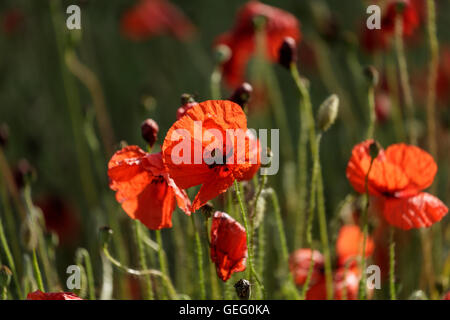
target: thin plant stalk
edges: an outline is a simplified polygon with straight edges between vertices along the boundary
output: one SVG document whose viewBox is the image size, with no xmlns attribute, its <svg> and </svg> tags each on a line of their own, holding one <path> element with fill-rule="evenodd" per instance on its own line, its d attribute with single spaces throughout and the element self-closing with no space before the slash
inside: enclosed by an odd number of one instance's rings
<svg viewBox="0 0 450 320">
<path fill-rule="evenodd" d="M 370 84 L 368 89 L 368 93 L 367 98 L 368 98 L 369 116 L 369 123 L 367 131 L 367 136 L 366 134 L 367 139 L 372 139 L 374 136 L 376 118 L 375 105 L 375 96 L 374 92 L 375 90 L 374 85 Z"/>
<path fill-rule="evenodd" d="M 398 14 L 395 23 L 395 52 L 398 65 L 399 74 L 400 78 L 400 84 L 404 98 L 406 110 L 407 125 L 409 142 L 414 145 L 418 144 L 417 143 L 417 136 L 416 131 L 414 127 L 414 117 L 415 112 L 414 108 L 412 92 L 410 83 L 406 57 L 405 52 L 403 38 L 403 21 L 401 16 Z"/>
<path fill-rule="evenodd" d="M 191 219 L 194 233 L 195 243 L 195 251 L 197 258 L 197 262 L 199 282 L 200 292 L 200 299 L 202 300 L 206 299 L 205 282 L 204 272 L 203 267 L 203 255 L 201 242 L 200 235 L 197 229 L 195 221 L 195 218 L 193 214 L 191 214 Z"/>
<path fill-rule="evenodd" d="M 389 283 L 390 299 L 392 300 L 396 300 L 395 276 L 395 248 L 394 233 L 395 229 L 391 225 L 390 229 L 389 240 Z"/>
<path fill-rule="evenodd" d="M 221 99 L 221 85 L 222 75 L 221 68 L 219 65 L 215 66 L 210 78 L 210 83 L 211 89 L 210 87 L 211 93 L 211 97 L 213 100 L 217 100 Z"/>
<path fill-rule="evenodd" d="M 166 264 L 165 254 L 164 252 L 162 238 L 161 234 L 161 230 L 156 230 L 155 232 L 158 245 L 158 255 L 160 267 L 161 272 L 167 276 L 169 276 Z M 162 293 L 162 298 L 163 300 L 166 299 L 165 293 L 164 290 L 162 290 L 163 294 Z"/>
<path fill-rule="evenodd" d="M 239 204 L 246 233 L 248 253 L 248 259 L 247 257 L 248 266 L 248 270 L 250 282 L 252 283 L 252 279 L 255 278 L 257 283 L 259 284 L 264 296 L 265 296 L 265 290 L 263 285 L 253 265 L 253 248 L 251 245 L 251 241 L 249 241 L 250 237 L 250 232 L 248 223 L 247 218 L 247 214 L 241 195 L 241 191 L 239 182 L 235 179 L 234 184 L 237 199 Z"/>
<path fill-rule="evenodd" d="M 2 220 L 0 217 L 0 243 L 6 257 L 7 263 L 13 274 L 13 280 L 15 284 L 16 290 L 19 297 L 20 298 L 22 298 L 22 292 L 19 279 L 18 276 L 15 263 L 5 235 Z"/>
<path fill-rule="evenodd" d="M 95 291 L 94 275 L 91 261 L 89 253 L 87 250 L 83 248 L 79 248 L 76 253 L 76 260 L 78 265 L 82 265 L 84 261 L 84 268 L 86 271 L 86 275 L 88 287 L 88 294 L 89 300 L 96 300 Z"/>
<path fill-rule="evenodd" d="M 281 249 L 282 264 L 286 266 L 289 262 L 289 253 L 287 245 L 286 236 L 281 215 L 280 207 L 278 199 L 276 192 L 271 188 L 270 191 L 272 202 L 274 208 L 275 218 L 277 226 L 280 241 Z M 294 298 L 297 300 L 300 298 L 293 278 L 291 273 L 289 271 L 289 280 L 293 290 L 292 290 Z"/>
<path fill-rule="evenodd" d="M 139 257 L 139 264 L 141 269 L 147 269 L 147 264 L 145 252 L 143 243 L 142 238 L 142 232 L 139 220 L 135 220 L 134 223 L 135 236 Z M 151 277 L 152 276 L 149 275 L 145 276 L 145 282 L 146 290 L 144 291 L 144 295 L 145 299 L 149 300 L 153 300 L 154 296 L 153 293 L 153 289 Z"/>
<path fill-rule="evenodd" d="M 41 272 L 39 266 L 38 260 L 36 252 L 36 249 L 33 249 L 32 254 L 33 268 L 34 274 L 37 284 L 39 290 L 43 292 L 45 292 Z"/>
</svg>

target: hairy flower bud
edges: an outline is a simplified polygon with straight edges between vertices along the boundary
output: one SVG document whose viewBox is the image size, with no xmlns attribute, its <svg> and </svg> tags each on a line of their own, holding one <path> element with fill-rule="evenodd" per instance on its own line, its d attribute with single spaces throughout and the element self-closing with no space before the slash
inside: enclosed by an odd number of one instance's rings
<svg viewBox="0 0 450 320">
<path fill-rule="evenodd" d="M 288 69 L 290 69 L 291 65 L 297 61 L 297 45 L 295 39 L 291 37 L 285 37 L 281 46 L 279 50 L 279 58 L 278 62 L 284 67 Z"/>
<path fill-rule="evenodd" d="M 317 120 L 317 124 L 320 131 L 324 132 L 328 130 L 335 121 L 337 117 L 338 113 L 339 99 L 337 95 L 333 94 L 324 101 L 321 105 L 318 112 Z"/>
<path fill-rule="evenodd" d="M 198 104 L 198 102 L 194 99 L 194 95 L 186 93 L 185 93 L 181 95 L 181 106 L 182 107 L 178 108 L 176 115 L 177 120 L 184 116 L 187 111 L 194 106 Z"/>
<path fill-rule="evenodd" d="M 366 78 L 371 86 L 376 87 L 379 81 L 379 74 L 375 67 L 373 66 L 366 66 L 363 71 Z"/>
<path fill-rule="evenodd" d="M 1 124 L 0 125 L 0 147 L 5 147 L 7 144 L 9 136 L 9 129 L 7 125 L 8 124 L 3 123 Z"/>
<path fill-rule="evenodd" d="M 376 141 L 373 141 L 369 146 L 369 153 L 372 159 L 375 159 L 378 155 L 380 151 L 380 147 Z"/>
<path fill-rule="evenodd" d="M 242 300 L 249 300 L 251 293 L 251 285 L 249 281 L 245 279 L 241 279 L 237 282 L 236 282 L 234 286 L 236 291 L 237 296 Z"/>
<path fill-rule="evenodd" d="M 252 86 L 248 83 L 244 82 L 236 89 L 232 95 L 228 100 L 234 102 L 239 105 L 244 109 L 248 103 L 252 94 L 253 90 Z"/>
<path fill-rule="evenodd" d="M 206 219 L 209 219 L 215 211 L 214 207 L 211 202 L 208 202 L 200 208 L 202 212 Z"/>
<path fill-rule="evenodd" d="M 148 143 L 150 147 L 154 147 L 153 146 L 157 140 L 157 135 L 159 131 L 159 127 L 157 123 L 152 119 L 147 119 L 142 123 L 141 128 L 141 133 L 144 140 Z"/>
</svg>

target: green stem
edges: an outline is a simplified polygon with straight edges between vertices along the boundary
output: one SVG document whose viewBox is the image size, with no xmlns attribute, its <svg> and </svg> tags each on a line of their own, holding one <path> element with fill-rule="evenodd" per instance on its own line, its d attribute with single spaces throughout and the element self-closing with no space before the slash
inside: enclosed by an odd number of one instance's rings
<svg viewBox="0 0 450 320">
<path fill-rule="evenodd" d="M 407 124 L 408 131 L 409 135 L 409 142 L 414 145 L 417 144 L 417 138 L 416 131 L 414 127 L 414 108 L 413 101 L 412 92 L 409 80 L 409 76 L 405 52 L 403 38 L 403 21 L 401 15 L 397 15 L 395 23 L 395 50 L 399 71 L 400 83 L 404 98 L 406 108 Z"/>
<path fill-rule="evenodd" d="M 289 261 L 289 253 L 286 240 L 286 236 L 281 215 L 279 203 L 278 198 L 276 192 L 272 189 L 270 189 L 270 193 L 275 213 L 275 218 L 278 230 L 281 248 L 281 259 L 283 265 L 288 265 Z M 293 290 L 292 290 L 294 298 L 297 300 L 300 298 L 293 278 L 291 273 L 289 271 L 289 280 Z"/>
<path fill-rule="evenodd" d="M 200 291 L 200 299 L 202 300 L 206 299 L 205 282 L 203 266 L 203 255 L 201 242 L 199 233 L 196 226 L 195 219 L 193 214 L 191 214 L 191 219 L 194 232 L 195 242 L 195 248 L 197 259 L 199 281 Z"/>
<path fill-rule="evenodd" d="M 221 67 L 216 65 L 211 75 L 210 81 L 211 89 L 211 97 L 213 100 L 217 100 L 221 99 L 221 86 L 220 88 L 222 78 Z"/>
<path fill-rule="evenodd" d="M 395 228 L 391 226 L 390 228 L 389 243 L 389 272 L 390 296 L 391 300 L 396 300 L 395 278 L 395 249 L 394 232 Z"/>
<path fill-rule="evenodd" d="M 0 242 L 6 257 L 6 259 L 13 274 L 13 277 L 17 292 L 19 298 L 22 298 L 22 292 L 21 288 L 20 283 L 16 269 L 15 263 L 8 244 L 4 231 L 2 220 L 0 217 Z"/>
<path fill-rule="evenodd" d="M 139 270 L 130 268 L 124 265 L 114 258 L 110 253 L 106 244 L 103 248 L 103 254 L 113 265 L 117 267 L 122 271 L 132 275 L 139 276 L 156 276 L 162 278 L 162 279 L 170 289 L 169 291 L 172 299 L 177 299 L 177 294 L 169 278 L 160 271 L 153 269 L 147 269 Z"/>
<path fill-rule="evenodd" d="M 155 231 L 156 235 L 156 239 L 158 244 L 158 255 L 160 267 L 161 272 L 167 276 L 168 276 L 168 272 L 166 264 L 165 254 L 164 252 L 162 238 L 161 234 L 161 230 L 157 230 Z M 166 298 L 164 290 L 162 290 L 163 294 L 162 295 L 162 300 L 166 299 Z"/>
<path fill-rule="evenodd" d="M 300 101 L 300 129 L 298 145 L 298 210 L 295 223 L 294 248 L 302 247 L 304 235 L 304 231 L 307 191 L 308 188 L 307 183 L 307 166 L 308 168 L 307 158 L 308 124 L 306 106 L 303 98 Z"/>
<path fill-rule="evenodd" d="M 239 204 L 246 233 L 248 252 L 248 260 L 247 258 L 248 265 L 248 271 L 250 283 L 253 283 L 253 276 L 256 280 L 256 281 L 260 286 L 264 296 L 265 296 L 265 290 L 263 285 L 259 277 L 254 268 L 253 263 L 253 248 L 251 245 L 249 228 L 247 220 L 247 215 L 245 207 L 241 196 L 240 183 L 235 179 L 234 184 L 237 199 Z"/>
<path fill-rule="evenodd" d="M 372 139 L 374 136 L 375 124 L 376 120 L 375 105 L 375 97 L 374 93 L 375 89 L 373 85 L 370 85 L 368 89 L 368 96 L 369 116 L 369 123 L 367 131 L 366 139 Z"/>
<path fill-rule="evenodd" d="M 141 233 L 141 228 L 139 220 L 135 220 L 134 223 L 135 236 L 139 257 L 139 264 L 141 269 L 147 269 L 147 264 L 144 247 L 143 245 Z M 153 300 L 154 297 L 153 292 L 152 280 L 150 276 L 146 276 L 145 278 L 146 290 L 144 295 L 145 299 L 149 300 Z"/>
<path fill-rule="evenodd" d="M 35 276 L 39 291 L 45 292 L 44 286 L 43 284 L 41 272 L 40 270 L 36 252 L 36 249 L 33 249 L 32 255 L 33 263 L 34 276 Z"/>
<path fill-rule="evenodd" d="M 96 300 L 95 291 L 94 275 L 91 261 L 89 253 L 86 249 L 82 248 L 79 248 L 76 253 L 76 262 L 79 266 L 80 265 L 84 262 L 85 269 L 86 271 L 86 275 L 88 286 L 88 292 L 89 300 Z"/>
<path fill-rule="evenodd" d="M 365 299 L 366 289 L 366 278 L 367 276 L 365 271 L 366 267 L 366 245 L 368 234 L 368 224 L 367 219 L 369 204 L 368 178 L 373 164 L 374 158 L 371 158 L 371 160 L 368 171 L 365 177 L 365 191 L 363 208 L 362 217 L 363 243 L 361 261 L 360 268 L 362 275 L 359 284 L 359 299 L 361 300 Z"/>
</svg>

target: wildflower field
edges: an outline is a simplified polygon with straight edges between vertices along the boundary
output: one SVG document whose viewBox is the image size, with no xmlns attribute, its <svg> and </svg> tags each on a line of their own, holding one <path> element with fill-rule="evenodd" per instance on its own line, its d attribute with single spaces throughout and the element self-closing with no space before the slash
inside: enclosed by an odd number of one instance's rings
<svg viewBox="0 0 450 320">
<path fill-rule="evenodd" d="M 237 300 L 450 300 L 450 225 L 447 217 L 450 191 L 450 0 L 215 0 L 72 0 L 5 0 L 0 3 L 0 299 L 5 300 Z"/>
</svg>

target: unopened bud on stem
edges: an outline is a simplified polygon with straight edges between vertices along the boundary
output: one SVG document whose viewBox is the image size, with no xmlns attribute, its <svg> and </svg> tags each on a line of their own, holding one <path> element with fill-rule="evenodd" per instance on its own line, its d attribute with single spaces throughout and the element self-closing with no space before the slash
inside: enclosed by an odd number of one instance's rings
<svg viewBox="0 0 450 320">
<path fill-rule="evenodd" d="M 283 42 L 279 50 L 279 59 L 278 61 L 281 65 L 289 70 L 292 64 L 297 62 L 297 45 L 295 40 L 291 37 L 286 37 Z"/>
<path fill-rule="evenodd" d="M 253 90 L 252 86 L 248 83 L 244 82 L 237 88 L 229 99 L 230 101 L 234 102 L 239 105 L 244 109 L 248 103 L 250 99 Z"/>
<path fill-rule="evenodd" d="M 233 286 L 235 287 L 237 296 L 242 300 L 249 300 L 251 293 L 251 285 L 249 281 L 245 279 L 241 279 Z"/>
<path fill-rule="evenodd" d="M 152 119 L 147 119 L 142 123 L 141 128 L 141 132 L 143 139 L 147 142 L 151 149 L 157 140 L 157 135 L 159 131 L 159 127 L 157 123 Z"/>
<path fill-rule="evenodd" d="M 339 99 L 337 95 L 333 94 L 324 101 L 321 105 L 318 112 L 317 120 L 317 124 L 320 131 L 324 132 L 328 130 L 335 121 L 337 117 L 338 113 Z"/>
<path fill-rule="evenodd" d="M 364 68 L 364 71 L 363 71 L 366 78 L 371 86 L 376 87 L 379 81 L 379 74 L 375 67 L 371 66 L 368 66 Z"/>
<path fill-rule="evenodd" d="M 229 46 L 222 44 L 215 46 L 214 54 L 214 58 L 217 64 L 222 64 L 228 61 L 230 58 L 232 54 L 232 52 Z"/>
<path fill-rule="evenodd" d="M 107 245 L 111 238 L 113 234 L 113 230 L 109 227 L 108 226 L 104 226 L 99 229 L 99 231 L 100 243 L 102 247 L 108 246 Z"/>
</svg>

